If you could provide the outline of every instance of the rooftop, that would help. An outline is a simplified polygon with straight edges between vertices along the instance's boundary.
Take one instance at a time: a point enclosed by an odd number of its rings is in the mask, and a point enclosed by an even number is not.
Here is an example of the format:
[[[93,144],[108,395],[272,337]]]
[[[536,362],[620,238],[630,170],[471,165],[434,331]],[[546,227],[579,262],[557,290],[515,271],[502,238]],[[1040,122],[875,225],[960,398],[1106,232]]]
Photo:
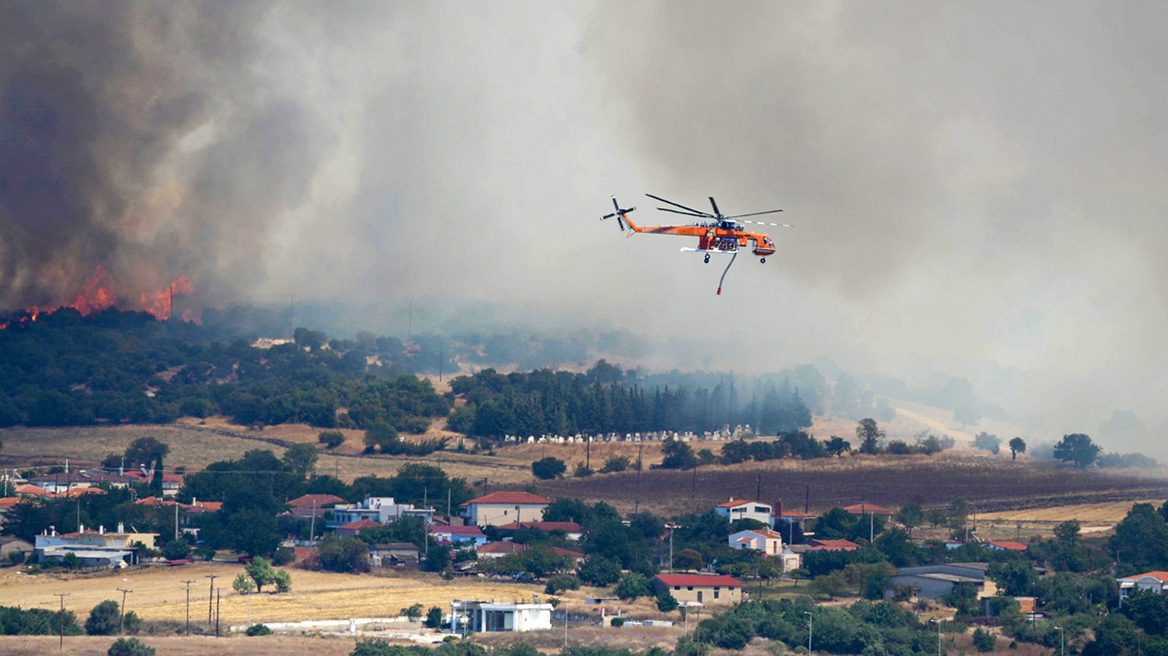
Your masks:
[[[673,586],[700,587],[714,586],[741,587],[741,583],[732,577],[725,575],[676,574],[659,574],[654,577],[660,580],[667,585]]]
[[[512,491],[501,491],[491,493],[482,497],[476,498],[461,504],[463,506],[468,506],[472,504],[534,504],[545,505],[550,504],[550,500],[540,496],[526,492]]]

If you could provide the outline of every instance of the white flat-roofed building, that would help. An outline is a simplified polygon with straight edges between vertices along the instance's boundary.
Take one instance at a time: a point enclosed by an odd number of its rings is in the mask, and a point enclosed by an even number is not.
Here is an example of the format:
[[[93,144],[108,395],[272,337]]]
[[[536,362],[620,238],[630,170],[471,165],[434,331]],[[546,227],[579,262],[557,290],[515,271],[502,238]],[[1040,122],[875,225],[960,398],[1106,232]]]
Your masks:
[[[540,603],[491,602],[481,601],[456,601],[451,602],[452,609],[451,630],[457,633],[461,622],[470,632],[502,632],[513,631],[518,632],[551,629],[551,605]]]

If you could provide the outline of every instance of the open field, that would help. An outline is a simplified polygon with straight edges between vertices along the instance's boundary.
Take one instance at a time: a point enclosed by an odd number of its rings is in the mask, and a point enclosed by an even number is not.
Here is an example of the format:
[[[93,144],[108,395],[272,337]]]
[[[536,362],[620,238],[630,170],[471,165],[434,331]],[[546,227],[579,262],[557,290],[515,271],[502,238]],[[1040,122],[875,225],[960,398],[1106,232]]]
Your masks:
[[[138,635],[139,639],[157,650],[158,656],[234,656],[241,653],[256,656],[348,656],[355,647],[356,639],[347,637],[315,637],[268,636],[253,638],[240,637],[220,638],[204,636],[160,636]],[[38,656],[58,653],[58,636],[0,636],[0,653],[10,656]],[[88,636],[65,637],[65,653],[80,656],[104,656],[116,637]]]
[[[542,586],[495,583],[474,579],[462,579],[447,583],[435,575],[412,574],[379,576],[314,572],[289,568],[293,581],[291,593],[252,595],[250,602],[252,622],[272,622],[397,616],[401,608],[417,604],[447,608],[453,599],[477,599],[507,601],[530,601],[532,593],[542,593]],[[155,566],[91,575],[67,575],[45,574],[28,577],[27,607],[56,609],[60,601],[53,593],[66,593],[65,606],[83,620],[94,605],[105,599],[121,600],[118,588],[130,587],[135,591],[127,597],[127,607],[147,621],[184,620],[186,610],[186,595],[182,581],[193,580],[191,595],[191,621],[206,621],[210,580],[207,576],[214,574],[216,587],[222,586],[220,609],[223,625],[244,624],[248,619],[248,598],[233,591],[230,583],[244,568],[240,564],[206,563],[179,567]],[[0,571],[0,598],[14,604],[25,604],[25,577],[10,568]]]
[[[894,508],[909,502],[927,507],[942,505],[962,496],[982,512],[1168,497],[1168,480],[1081,470],[1057,463],[1027,459],[1011,462],[1008,457],[975,457],[956,454],[939,456],[863,457],[810,461],[783,460],[704,468],[689,472],[654,470],[641,472],[639,487],[636,472],[540,482],[536,487],[540,494],[602,500],[628,511],[640,500],[640,506],[669,514],[703,510],[730,497],[751,498],[759,495],[764,501],[784,500],[786,507],[814,512],[865,501]]]

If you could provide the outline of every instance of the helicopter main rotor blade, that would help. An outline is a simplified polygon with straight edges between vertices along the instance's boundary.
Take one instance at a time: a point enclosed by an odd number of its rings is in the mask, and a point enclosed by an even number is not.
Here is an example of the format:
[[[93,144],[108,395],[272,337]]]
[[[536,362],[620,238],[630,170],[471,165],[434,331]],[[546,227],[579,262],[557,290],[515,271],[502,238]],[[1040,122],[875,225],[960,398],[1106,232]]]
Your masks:
[[[651,194],[645,194],[649,197],[686,210],[693,213],[706,217],[715,218],[714,216],[709,214],[668,200]]]
[[[795,227],[791,224],[780,224],[769,222],[760,222],[754,221],[744,220],[741,222],[748,224],[768,226],[779,227],[784,227],[786,228]]]
[[[782,209],[777,209],[768,211],[749,213],[743,214],[723,217],[727,219],[732,219],[751,216],[755,216],[776,213],[782,212]]]
[[[658,210],[663,211],[669,212],[686,216],[698,218],[713,218],[708,215],[704,214],[698,214],[680,211],[667,208],[663,208],[659,207]]]
[[[602,219],[603,220],[611,218],[618,215],[617,213],[611,213],[601,217]]]
[[[615,198],[615,196],[612,196],[612,200],[614,205],[614,208],[619,212],[620,210],[619,205]]]
[[[712,196],[708,197],[714,210],[714,215],[721,216],[719,208],[716,204],[715,200]]]

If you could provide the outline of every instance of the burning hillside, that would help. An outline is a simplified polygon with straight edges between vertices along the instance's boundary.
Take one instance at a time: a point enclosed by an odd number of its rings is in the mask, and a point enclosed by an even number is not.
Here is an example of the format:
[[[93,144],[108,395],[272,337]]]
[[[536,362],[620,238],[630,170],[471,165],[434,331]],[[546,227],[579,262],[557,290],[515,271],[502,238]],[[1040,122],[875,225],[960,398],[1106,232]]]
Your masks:
[[[36,321],[41,314],[54,312],[69,307],[84,316],[114,307],[145,312],[160,320],[166,320],[174,315],[174,298],[189,296],[195,291],[192,279],[187,276],[180,277],[166,286],[151,293],[140,293],[135,301],[131,292],[118,286],[117,281],[108,275],[104,267],[98,264],[91,280],[71,300],[45,304],[30,305],[23,311],[0,323],[0,329],[5,329],[12,325],[23,325]],[[188,321],[192,319],[192,311],[188,308],[182,312],[182,319]]]

